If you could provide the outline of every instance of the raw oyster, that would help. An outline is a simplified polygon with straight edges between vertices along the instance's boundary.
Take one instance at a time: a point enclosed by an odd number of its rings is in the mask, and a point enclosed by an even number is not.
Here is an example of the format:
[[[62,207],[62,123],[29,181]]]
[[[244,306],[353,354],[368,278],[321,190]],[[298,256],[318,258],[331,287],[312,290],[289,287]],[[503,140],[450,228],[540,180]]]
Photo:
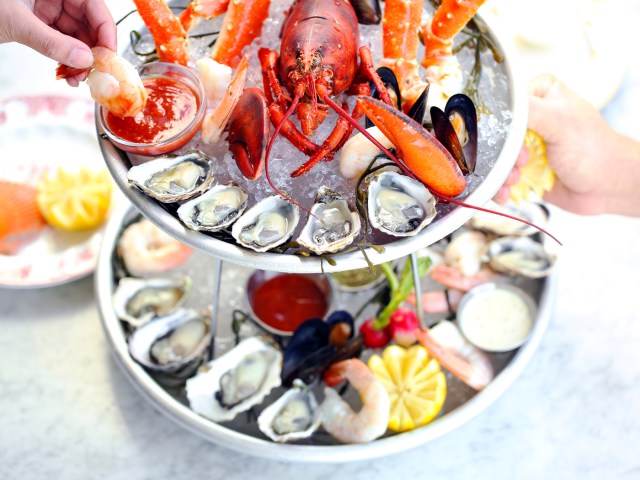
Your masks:
[[[494,270],[505,273],[522,275],[531,278],[541,278],[549,275],[556,261],[556,256],[546,251],[543,245],[535,241],[529,237],[501,237],[489,243],[487,249],[488,263]]]
[[[131,168],[127,175],[128,181],[148,195],[164,203],[169,203],[190,198],[206,190],[213,180],[213,165],[211,159],[200,151],[194,150],[186,154],[175,156],[164,156]]]
[[[492,233],[497,235],[506,236],[516,235],[521,236],[531,235],[539,231],[535,228],[521,222],[486,212],[478,212],[470,221],[471,226],[476,229]],[[549,214],[547,209],[541,205],[531,202],[524,202],[519,205],[512,204],[502,205],[490,201],[485,207],[486,208],[524,219],[534,224],[544,228],[547,222]]]
[[[276,442],[286,442],[310,437],[319,427],[322,419],[317,401],[309,387],[299,380],[295,380],[292,388],[288,390],[277,400],[263,411],[258,418],[258,426],[263,433]]]
[[[114,311],[119,319],[128,323],[135,328],[140,327],[154,317],[166,315],[181,305],[187,297],[192,282],[189,277],[184,276],[176,278],[154,278],[144,279],[129,277],[122,278],[119,282],[113,297]]]
[[[179,370],[199,358],[206,348],[210,340],[208,319],[202,314],[190,309],[180,309],[168,315],[156,318],[134,331],[129,340],[129,351],[132,357],[143,366],[156,371],[170,372]]]
[[[280,373],[282,362],[282,353],[269,343],[256,337],[251,337],[242,341],[234,348],[220,357],[207,364],[198,375],[188,380],[186,384],[186,393],[191,407],[196,413],[215,421],[225,421],[233,419],[238,413],[245,411],[261,402],[271,390],[281,384]]]
[[[298,207],[288,202],[278,195],[274,195],[263,199],[248,210],[234,223],[232,230],[232,235],[241,245],[259,252],[264,252],[284,243],[291,237],[299,220],[299,212]]]
[[[246,209],[248,197],[244,190],[233,183],[226,185],[216,185],[200,196],[185,203],[178,208],[177,212],[180,219],[186,226],[194,230],[198,230],[214,232],[222,229],[232,224]]]
[[[368,186],[368,210],[369,220],[374,228],[394,236],[414,236],[433,220],[436,214],[435,199],[428,190],[419,182],[408,177],[392,171],[385,171],[374,175]]]
[[[338,252],[351,244],[360,232],[360,218],[358,214],[350,209],[348,203],[341,195],[325,186],[322,186],[317,193],[315,202],[311,209],[311,215],[301,232],[297,240],[299,244],[318,254]]]

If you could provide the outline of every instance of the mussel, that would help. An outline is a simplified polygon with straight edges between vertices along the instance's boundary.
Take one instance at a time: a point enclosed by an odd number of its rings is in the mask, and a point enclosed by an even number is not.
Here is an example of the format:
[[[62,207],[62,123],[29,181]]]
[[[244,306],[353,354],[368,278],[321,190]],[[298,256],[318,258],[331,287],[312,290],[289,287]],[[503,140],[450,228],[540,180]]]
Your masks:
[[[476,164],[478,135],[477,130],[477,112],[472,100],[464,94],[455,94],[447,101],[444,111],[437,107],[431,107],[430,112],[435,136],[447,149],[455,159],[463,174],[474,172]]]

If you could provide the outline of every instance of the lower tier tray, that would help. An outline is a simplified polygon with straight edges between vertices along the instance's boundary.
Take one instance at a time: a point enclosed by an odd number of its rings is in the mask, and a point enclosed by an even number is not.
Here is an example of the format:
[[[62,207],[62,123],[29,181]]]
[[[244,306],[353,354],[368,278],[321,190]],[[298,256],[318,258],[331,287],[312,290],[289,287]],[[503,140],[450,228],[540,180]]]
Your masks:
[[[538,305],[537,317],[528,340],[519,348],[510,352],[488,354],[496,374],[492,382],[480,392],[475,391],[445,371],[447,383],[447,398],[439,416],[427,425],[404,433],[394,434],[390,432],[372,442],[360,444],[341,444],[321,429],[312,437],[294,444],[282,444],[271,441],[257,428],[255,420],[248,412],[239,415],[232,421],[217,424],[190,409],[183,383],[172,383],[151,373],[134,360],[129,353],[125,323],[118,320],[113,307],[113,295],[120,275],[117,244],[124,227],[142,217],[133,206],[126,206],[116,211],[107,227],[96,273],[96,291],[100,314],[107,339],[118,364],[131,382],[148,401],[150,405],[186,429],[216,444],[248,454],[279,460],[307,462],[342,462],[376,458],[414,448],[437,438],[459,427],[484,410],[500,397],[519,376],[534,355],[549,324],[553,310],[556,279],[554,274],[544,279],[515,282],[532,296]],[[215,326],[215,357],[232,348],[235,339],[231,326],[231,319],[238,310],[247,311],[245,285],[253,269],[223,262]],[[192,277],[192,291],[186,306],[200,309],[210,307],[215,294],[217,260],[197,251],[177,270]],[[331,309],[344,309],[353,313],[370,299],[375,289],[363,290],[354,293],[339,288],[335,281],[329,277],[332,288]],[[258,404],[257,410],[264,408]]]

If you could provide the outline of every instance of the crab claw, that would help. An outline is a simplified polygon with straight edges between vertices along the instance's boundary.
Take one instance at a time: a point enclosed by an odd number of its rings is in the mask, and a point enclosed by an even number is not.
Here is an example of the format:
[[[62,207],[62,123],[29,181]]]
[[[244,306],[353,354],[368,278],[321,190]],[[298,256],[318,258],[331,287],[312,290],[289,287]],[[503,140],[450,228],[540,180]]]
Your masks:
[[[373,122],[395,146],[398,156],[409,170],[434,193],[448,197],[454,197],[463,192],[467,182],[453,157],[440,142],[418,123],[403,113],[371,97],[359,96],[357,101],[360,107]]]
[[[242,174],[251,181],[260,177],[265,160],[267,141],[270,126],[269,121],[267,100],[264,93],[258,88],[252,87],[244,90],[231,114],[228,125],[228,133],[229,148]]]

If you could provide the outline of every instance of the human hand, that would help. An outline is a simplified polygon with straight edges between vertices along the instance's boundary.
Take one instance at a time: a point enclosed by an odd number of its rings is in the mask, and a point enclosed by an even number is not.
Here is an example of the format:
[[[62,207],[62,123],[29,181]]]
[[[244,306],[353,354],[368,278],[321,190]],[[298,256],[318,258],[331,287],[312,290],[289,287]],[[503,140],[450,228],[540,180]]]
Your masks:
[[[102,46],[116,50],[116,26],[103,0],[0,0],[0,43],[15,41],[23,44],[60,63],[77,68],[88,68],[94,60],[89,47]],[[71,78],[68,82],[75,87],[78,83],[77,79]]]
[[[554,187],[544,195],[544,199],[568,211],[580,214],[595,214],[607,212],[629,214],[637,214],[633,196],[638,184],[638,163],[640,147],[637,143],[615,132],[595,108],[582,98],[573,92],[563,83],[551,75],[541,75],[531,80],[529,94],[529,128],[538,133],[545,141],[548,162],[557,175]],[[518,165],[522,166],[524,161],[520,158],[506,185],[513,185],[517,179]],[[498,200],[504,199],[504,189],[499,193]],[[526,157],[526,153],[522,153],[520,157]]]

